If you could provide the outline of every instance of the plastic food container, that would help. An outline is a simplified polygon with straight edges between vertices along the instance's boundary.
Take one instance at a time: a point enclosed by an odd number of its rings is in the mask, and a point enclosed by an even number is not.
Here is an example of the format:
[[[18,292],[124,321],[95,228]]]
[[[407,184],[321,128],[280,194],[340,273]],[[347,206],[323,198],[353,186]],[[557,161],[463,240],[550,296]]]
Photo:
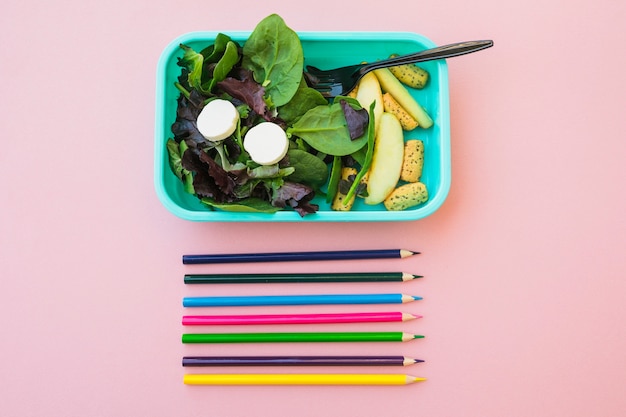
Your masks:
[[[426,185],[429,193],[428,201],[418,206],[402,211],[387,211],[382,204],[374,206],[365,205],[361,198],[357,198],[352,211],[332,211],[324,196],[317,196],[312,202],[319,205],[319,212],[302,217],[294,211],[288,209],[271,214],[224,211],[207,207],[195,196],[185,192],[179,179],[171,172],[165,142],[172,136],[170,128],[175,119],[178,94],[174,84],[180,74],[177,58],[182,56],[180,42],[198,50],[212,43],[219,32],[193,32],[181,36],[170,43],[163,51],[158,63],[156,83],[155,158],[154,164],[155,186],[158,197],[164,206],[175,215],[186,220],[204,222],[358,222],[409,221],[421,219],[434,213],[445,201],[451,182],[448,72],[445,60],[430,61],[419,64],[430,72],[429,84],[423,90],[411,90],[418,101],[426,110],[434,121],[434,125],[427,129],[418,128],[405,133],[405,139],[422,139],[426,148],[422,181]],[[402,32],[298,32],[304,51],[305,65],[311,65],[326,69],[386,58],[392,53],[405,54],[436,46],[433,42],[419,34]],[[251,32],[221,31],[243,45]]]

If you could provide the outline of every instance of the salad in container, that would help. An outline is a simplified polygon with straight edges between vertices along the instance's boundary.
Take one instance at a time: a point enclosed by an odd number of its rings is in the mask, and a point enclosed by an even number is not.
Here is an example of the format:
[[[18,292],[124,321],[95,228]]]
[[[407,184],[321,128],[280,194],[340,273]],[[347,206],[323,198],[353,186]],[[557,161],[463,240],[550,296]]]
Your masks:
[[[296,32],[276,13],[263,18],[251,32],[192,32],[175,39],[163,52],[158,63],[155,139],[155,186],[159,199],[170,212],[184,219],[194,221],[245,221],[266,222],[299,221],[350,222],[418,220],[432,214],[443,204],[450,186],[449,100],[446,61],[440,60],[399,66],[367,73],[352,90],[330,99],[317,91],[306,66],[328,69],[387,58],[395,54],[406,54],[433,47],[433,43],[422,35],[402,32]]]

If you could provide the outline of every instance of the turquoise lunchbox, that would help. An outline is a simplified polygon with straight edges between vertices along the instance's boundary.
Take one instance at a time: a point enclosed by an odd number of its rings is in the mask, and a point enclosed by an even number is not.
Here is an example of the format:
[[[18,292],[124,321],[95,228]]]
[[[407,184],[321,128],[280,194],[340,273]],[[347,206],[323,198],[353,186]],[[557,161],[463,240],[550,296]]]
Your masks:
[[[154,177],[156,193],[164,206],[173,214],[183,219],[202,222],[360,222],[411,221],[424,218],[435,212],[444,202],[448,194],[451,180],[449,90],[447,64],[445,60],[430,61],[418,64],[430,73],[428,85],[421,90],[411,89],[411,93],[426,110],[433,120],[435,125],[427,129],[418,128],[405,132],[405,139],[421,139],[424,143],[424,166],[421,180],[428,188],[429,198],[425,203],[402,211],[389,211],[381,204],[373,206],[364,204],[361,198],[357,198],[351,211],[333,211],[324,196],[317,196],[312,202],[320,206],[318,212],[302,216],[289,208],[275,213],[239,212],[216,209],[206,206],[196,197],[184,191],[183,185],[170,169],[166,142],[171,136],[171,126],[175,119],[179,92],[174,84],[182,71],[176,61],[183,53],[181,43],[200,50],[212,43],[219,32],[192,32],[174,39],[163,51],[157,64],[154,166]],[[436,46],[433,42],[419,34],[404,32],[298,32],[304,52],[305,64],[327,69],[386,58],[391,54],[407,54]],[[251,32],[234,32],[222,31],[234,40],[243,44]]]

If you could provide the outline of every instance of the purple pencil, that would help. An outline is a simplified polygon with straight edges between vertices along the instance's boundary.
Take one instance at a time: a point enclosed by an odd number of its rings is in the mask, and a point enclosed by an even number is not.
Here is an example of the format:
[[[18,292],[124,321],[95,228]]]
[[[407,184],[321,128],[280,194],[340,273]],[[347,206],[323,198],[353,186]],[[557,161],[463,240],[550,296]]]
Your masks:
[[[403,356],[190,356],[183,358],[182,365],[187,367],[198,366],[196,367],[207,366],[407,366],[424,361]]]

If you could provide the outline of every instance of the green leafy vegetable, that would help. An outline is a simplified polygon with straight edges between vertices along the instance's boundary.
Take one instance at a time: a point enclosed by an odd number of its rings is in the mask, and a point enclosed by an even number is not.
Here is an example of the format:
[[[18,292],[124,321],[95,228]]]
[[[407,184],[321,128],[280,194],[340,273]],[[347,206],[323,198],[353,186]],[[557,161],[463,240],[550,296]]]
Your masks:
[[[216,36],[213,44],[208,46],[199,53],[202,54],[206,63],[215,63],[219,61],[224,54],[229,43],[233,42],[230,36],[219,32]]]
[[[182,155],[188,149],[186,144],[183,140],[179,143],[172,139],[167,139],[166,146],[169,156],[169,163],[172,170],[175,174],[183,183],[186,192],[193,194],[195,191],[193,187],[193,176],[191,172],[182,167]]]
[[[369,124],[370,113],[363,109],[356,100],[348,97],[337,97],[331,104],[317,91],[309,87],[303,73],[303,52],[299,37],[278,15],[273,14],[260,21],[242,47],[225,34],[217,34],[213,43],[198,52],[189,46],[181,44],[183,55],[177,60],[182,72],[173,85],[181,92],[177,101],[176,121],[170,126],[174,137],[166,143],[171,171],[182,181],[185,191],[195,196],[209,208],[233,211],[272,213],[288,207],[303,216],[319,209],[312,201],[318,191],[322,192],[324,184],[328,184],[327,198],[343,185],[339,183],[342,163],[354,157],[364,168],[371,159],[371,133],[373,124]],[[261,121],[271,121],[284,128],[290,141],[287,157],[279,164],[260,166],[252,161],[243,147],[246,132]],[[197,117],[206,104],[216,98],[229,99],[239,111],[239,119],[234,134],[218,143],[207,140],[197,128]],[[333,160],[329,179],[328,163]]]
[[[290,166],[294,168],[294,172],[289,176],[289,180],[294,182],[308,184],[315,187],[319,187],[326,183],[328,176],[328,168],[326,163],[315,155],[305,151],[297,149],[291,149],[287,154]]]
[[[308,111],[319,105],[328,105],[327,101],[320,92],[307,86],[303,76],[300,85],[293,98],[288,103],[283,106],[278,108],[278,116],[288,124],[292,124]]]
[[[239,60],[238,46],[234,42],[230,41],[226,45],[226,47],[222,56],[219,60],[215,66],[213,70],[212,78],[209,82],[208,91],[212,91],[217,83],[225,79],[229,73],[235,65]]]
[[[232,212],[247,212],[270,213],[274,213],[282,209],[274,206],[271,203],[262,199],[253,197],[242,199],[235,203],[219,203],[209,198],[205,198],[201,199],[201,202],[209,206]]]
[[[178,59],[178,65],[185,68],[188,72],[187,78],[187,82],[190,87],[202,91],[202,80],[204,59],[203,55],[195,51],[190,47],[181,43],[179,47],[185,51],[183,57]]]
[[[331,105],[317,106],[306,113],[287,130],[287,134],[299,136],[312,147],[321,152],[331,155],[343,156],[351,154],[355,152],[367,143],[367,135],[363,135],[359,138],[352,140],[350,134],[342,107],[339,103],[335,102]]]
[[[331,203],[338,190],[338,185],[341,178],[342,164],[342,158],[339,156],[334,156],[331,167],[330,176],[328,183],[326,198],[326,203]]]
[[[244,45],[242,67],[252,71],[256,81],[265,87],[267,95],[274,107],[282,106],[289,102],[298,89],[302,77],[304,57],[300,40],[296,32],[289,28],[280,16],[273,14],[264,19],[257,25]]]

